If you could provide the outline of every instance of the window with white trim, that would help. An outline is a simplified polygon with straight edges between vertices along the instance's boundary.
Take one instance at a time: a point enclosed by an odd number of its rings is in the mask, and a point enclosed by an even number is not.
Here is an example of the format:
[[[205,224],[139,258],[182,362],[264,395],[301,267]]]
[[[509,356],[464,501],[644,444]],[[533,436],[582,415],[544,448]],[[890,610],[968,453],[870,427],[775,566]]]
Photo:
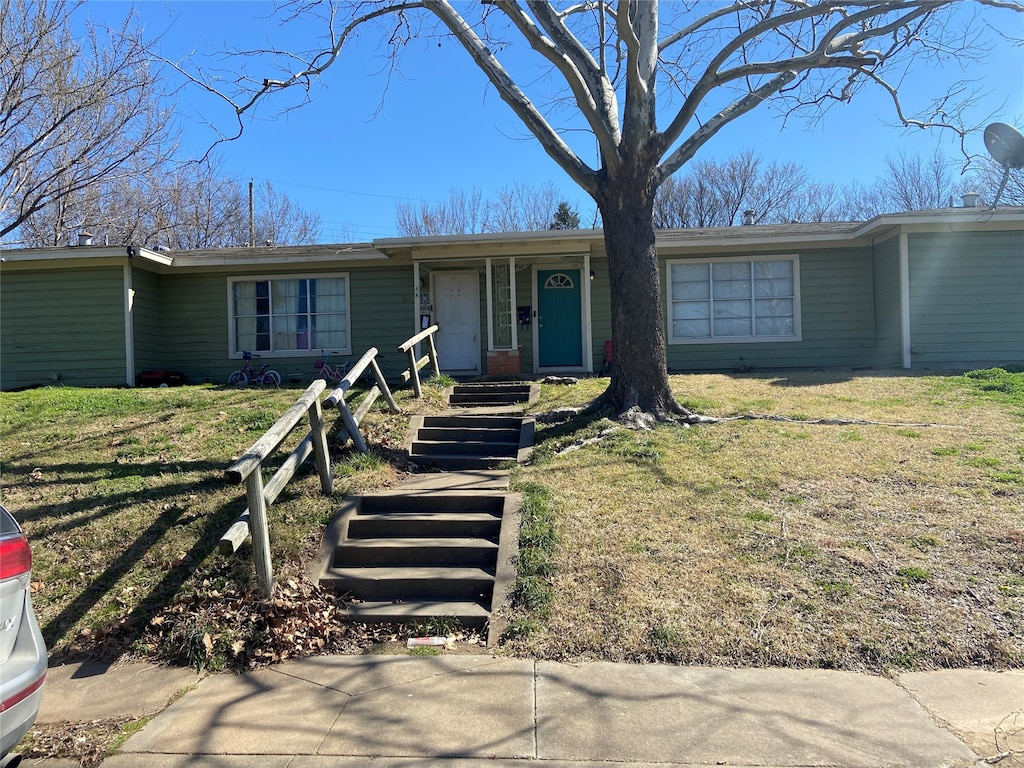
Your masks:
[[[799,261],[797,256],[783,258],[674,260],[667,263],[669,343],[731,342],[742,341],[791,341],[800,339],[799,288]]]
[[[348,274],[333,274],[324,276],[276,276],[257,279],[229,278],[229,305],[231,328],[232,354],[247,351],[287,354],[299,354],[322,349],[350,355],[350,328]]]

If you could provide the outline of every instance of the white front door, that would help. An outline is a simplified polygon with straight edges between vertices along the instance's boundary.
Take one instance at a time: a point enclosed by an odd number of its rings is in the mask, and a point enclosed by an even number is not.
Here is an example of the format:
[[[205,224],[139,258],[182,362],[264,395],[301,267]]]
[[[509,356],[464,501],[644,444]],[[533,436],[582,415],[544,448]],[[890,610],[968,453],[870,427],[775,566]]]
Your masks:
[[[440,327],[435,336],[439,367],[445,371],[478,371],[480,360],[480,330],[479,277],[476,272],[436,272],[432,274],[433,280],[434,322]]]

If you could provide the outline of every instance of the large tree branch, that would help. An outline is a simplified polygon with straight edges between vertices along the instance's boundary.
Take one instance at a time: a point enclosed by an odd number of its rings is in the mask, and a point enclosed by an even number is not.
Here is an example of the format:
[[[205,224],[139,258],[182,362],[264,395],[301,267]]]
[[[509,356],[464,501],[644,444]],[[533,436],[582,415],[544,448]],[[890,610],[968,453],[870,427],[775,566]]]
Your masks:
[[[579,186],[592,195],[597,191],[597,176],[560,137],[466,21],[446,0],[436,0],[427,6],[441,21],[461,44],[496,89],[499,95],[509,106],[537,139],[545,151]]]
[[[924,18],[952,0],[905,0],[901,2],[880,3],[862,2],[845,3],[841,16],[829,24],[825,31],[803,49],[807,51],[803,56],[780,57],[775,60],[755,63],[746,61],[730,69],[719,71],[725,64],[746,45],[763,36],[774,33],[784,36],[786,28],[794,23],[815,22],[836,14],[837,8],[832,4],[805,5],[798,3],[796,10],[765,18],[738,33],[715,55],[662,135],[665,152],[677,141],[706,97],[719,86],[742,79],[792,70],[797,72],[835,68],[848,68],[865,73],[868,66],[883,62],[893,51],[908,45],[907,40],[899,41],[887,51],[864,51],[862,45],[866,40],[892,35],[898,30]],[[873,26],[871,21],[898,11],[898,17],[880,26]],[[797,39],[786,38],[793,49],[799,45]],[[859,9],[853,13],[844,12],[852,7]],[[851,28],[857,31],[847,33]]]
[[[564,25],[547,2],[528,0],[528,4],[552,39],[547,39],[514,0],[496,0],[495,4],[507,15],[529,44],[560,72],[573,93],[578,107],[592,129],[606,158],[615,158],[620,140],[616,99],[613,87],[590,55]]]
[[[690,24],[677,30],[663,39],[659,44],[659,52],[664,52],[676,43],[685,40],[705,27],[715,21],[738,12],[773,3],[776,0],[736,0],[738,1],[728,5],[723,4],[713,11]]]
[[[796,71],[788,71],[780,74],[768,82],[718,113],[696,131],[662,162],[656,171],[655,186],[659,186],[662,182],[676,171],[725,125],[753,109],[786,86],[790,82],[798,76]]]
[[[625,150],[636,158],[641,146],[652,139],[656,131],[656,81],[658,58],[658,47],[657,42],[659,5],[657,0],[628,0],[625,10],[620,6],[616,19],[616,27],[626,49],[626,95],[624,111],[624,138]]]

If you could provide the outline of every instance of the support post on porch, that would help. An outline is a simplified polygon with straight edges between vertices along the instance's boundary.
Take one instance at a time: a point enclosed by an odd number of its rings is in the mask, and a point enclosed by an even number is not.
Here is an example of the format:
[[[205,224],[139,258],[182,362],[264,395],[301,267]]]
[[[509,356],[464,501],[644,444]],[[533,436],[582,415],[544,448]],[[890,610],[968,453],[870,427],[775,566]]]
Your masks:
[[[485,260],[485,284],[487,328],[488,353],[495,351],[494,340],[493,305],[492,261],[491,257]]]
[[[510,256],[509,261],[510,283],[510,312],[511,334],[511,343],[512,349],[518,352],[519,348],[518,341],[518,314],[516,284],[515,258]]]

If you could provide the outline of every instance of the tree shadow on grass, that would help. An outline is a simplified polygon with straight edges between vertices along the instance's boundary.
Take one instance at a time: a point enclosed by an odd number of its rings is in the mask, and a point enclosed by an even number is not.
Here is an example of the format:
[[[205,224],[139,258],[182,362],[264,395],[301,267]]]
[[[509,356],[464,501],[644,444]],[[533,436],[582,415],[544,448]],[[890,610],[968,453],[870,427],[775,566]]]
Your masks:
[[[117,642],[104,653],[97,653],[96,649],[74,650],[66,646],[51,655],[51,662],[67,663],[84,657],[91,658],[119,655],[141,637],[150,619],[174,597],[195,571],[197,566],[216,551],[221,536],[238,514],[245,502],[232,501],[221,506],[207,517],[195,534],[195,541],[148,591],[128,614],[118,620]],[[165,509],[123,549],[87,587],[41,628],[48,647],[55,647],[66,631],[87,616],[115,587],[120,579],[132,571],[145,556],[177,522],[182,510],[171,505]]]

